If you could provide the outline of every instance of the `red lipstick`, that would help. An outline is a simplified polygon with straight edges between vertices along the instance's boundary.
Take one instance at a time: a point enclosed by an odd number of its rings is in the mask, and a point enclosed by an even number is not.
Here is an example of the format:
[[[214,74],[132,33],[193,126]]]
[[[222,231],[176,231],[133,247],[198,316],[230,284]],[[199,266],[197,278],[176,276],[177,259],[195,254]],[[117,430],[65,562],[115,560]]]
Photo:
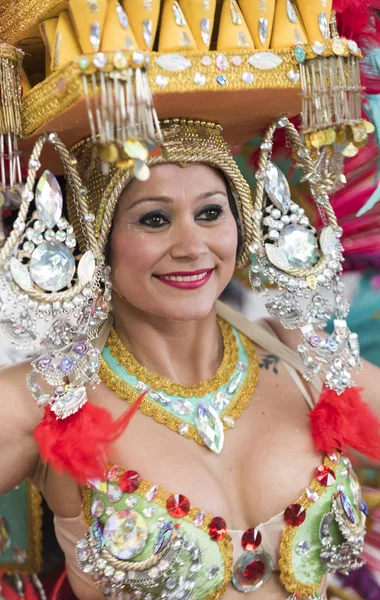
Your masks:
[[[211,276],[214,269],[202,269],[204,270],[175,272],[153,276],[158,279],[163,283],[176,288],[189,290],[190,289],[198,289],[207,283]]]

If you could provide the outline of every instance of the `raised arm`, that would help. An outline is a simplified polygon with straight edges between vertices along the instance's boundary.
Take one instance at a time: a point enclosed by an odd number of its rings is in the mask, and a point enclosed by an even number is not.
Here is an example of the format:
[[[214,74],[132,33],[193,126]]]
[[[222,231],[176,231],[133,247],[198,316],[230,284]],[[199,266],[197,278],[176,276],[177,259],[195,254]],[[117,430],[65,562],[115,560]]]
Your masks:
[[[26,384],[26,376],[31,367],[27,362],[22,364],[0,370],[0,495],[12,489],[26,477],[32,475],[38,462],[38,448],[33,438],[33,430],[43,417],[43,410],[36,405]]]

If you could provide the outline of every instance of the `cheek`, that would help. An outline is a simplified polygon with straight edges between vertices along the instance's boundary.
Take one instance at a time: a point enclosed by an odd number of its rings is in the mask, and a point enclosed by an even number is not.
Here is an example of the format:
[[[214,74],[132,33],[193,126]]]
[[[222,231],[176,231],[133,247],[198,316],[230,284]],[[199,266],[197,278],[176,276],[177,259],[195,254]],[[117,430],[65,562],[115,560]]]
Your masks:
[[[118,227],[113,230],[111,238],[110,267],[111,266],[114,278],[136,278],[151,270],[157,258],[157,245],[150,243],[149,237],[143,233],[134,233],[131,229]]]
[[[218,254],[226,264],[235,266],[237,253],[238,241],[238,232],[236,222],[231,214],[231,217],[223,223],[222,228],[217,233],[215,242]]]

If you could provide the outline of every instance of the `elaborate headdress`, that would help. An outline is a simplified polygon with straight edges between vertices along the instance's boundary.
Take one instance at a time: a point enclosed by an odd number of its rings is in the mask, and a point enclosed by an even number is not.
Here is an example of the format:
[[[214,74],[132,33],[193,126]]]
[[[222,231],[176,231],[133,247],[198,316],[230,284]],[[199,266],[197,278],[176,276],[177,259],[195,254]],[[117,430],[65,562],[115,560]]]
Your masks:
[[[324,427],[328,415],[341,415],[341,406],[357,411],[356,422],[367,416],[351,377],[350,370],[360,368],[358,338],[348,330],[345,320],[347,309],[342,290],[340,231],[329,201],[329,193],[342,179],[342,153],[365,144],[371,125],[361,119],[358,61],[361,55],[356,43],[338,36],[330,2],[309,1],[191,0],[69,0],[68,5],[52,0],[31,8],[29,1],[5,8],[0,21],[0,40],[26,51],[22,106],[24,155],[31,149],[26,183],[20,186],[19,154],[14,152],[21,135],[18,95],[21,51],[5,46],[0,58],[0,127],[0,166],[8,159],[10,177],[2,179],[3,194],[17,196],[19,212],[12,231],[0,250],[3,329],[24,349],[38,348],[27,383],[37,403],[45,407],[45,417],[36,432],[43,456],[81,480],[101,474],[104,445],[116,436],[130,416],[113,424],[107,412],[88,404],[86,386],[98,384],[99,332],[110,311],[111,289],[110,271],[105,262],[104,250],[118,196],[131,177],[147,180],[150,166],[167,161],[182,163],[206,162],[224,172],[236,201],[244,239],[238,265],[250,266],[251,285],[263,295],[262,274],[279,289],[267,299],[268,310],[288,328],[301,328],[303,340],[299,348],[307,380],[324,371],[327,379],[322,401],[312,417],[317,446],[329,450],[357,444],[357,435]],[[292,202],[286,178],[270,160],[275,129],[284,128],[296,162],[302,167],[324,224],[319,238],[301,208]],[[262,142],[255,201],[251,202],[249,191],[222,137],[221,125],[229,144],[242,142],[269,125]],[[380,452],[375,426],[367,431],[367,452],[378,459]],[[325,340],[317,332],[336,313],[334,333]],[[54,174],[66,174],[68,210],[66,215],[61,188]],[[289,120],[302,109],[302,130],[299,134]],[[333,290],[334,301],[327,302],[319,293],[322,287]],[[50,395],[41,389],[40,376],[54,388]],[[46,168],[34,190],[35,179],[43,161]],[[41,156],[44,145],[52,145],[53,150]],[[326,435],[319,435],[321,422]],[[80,434],[85,431],[85,448]]]

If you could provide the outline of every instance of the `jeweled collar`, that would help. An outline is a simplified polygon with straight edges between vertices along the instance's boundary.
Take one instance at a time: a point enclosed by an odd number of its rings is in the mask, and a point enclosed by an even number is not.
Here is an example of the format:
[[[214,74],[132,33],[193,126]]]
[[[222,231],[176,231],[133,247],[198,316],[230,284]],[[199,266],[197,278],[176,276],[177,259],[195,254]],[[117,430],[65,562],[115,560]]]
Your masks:
[[[114,390],[119,397],[133,404],[144,390],[150,388],[140,407],[142,412],[175,431],[218,453],[222,450],[226,430],[234,426],[235,422],[251,399],[258,379],[258,359],[253,343],[223,320],[218,318],[223,340],[223,356],[221,364],[213,377],[196,385],[188,386],[177,384],[150,371],[140,364],[126,347],[116,332],[112,330],[102,354],[100,377],[110,389]]]

